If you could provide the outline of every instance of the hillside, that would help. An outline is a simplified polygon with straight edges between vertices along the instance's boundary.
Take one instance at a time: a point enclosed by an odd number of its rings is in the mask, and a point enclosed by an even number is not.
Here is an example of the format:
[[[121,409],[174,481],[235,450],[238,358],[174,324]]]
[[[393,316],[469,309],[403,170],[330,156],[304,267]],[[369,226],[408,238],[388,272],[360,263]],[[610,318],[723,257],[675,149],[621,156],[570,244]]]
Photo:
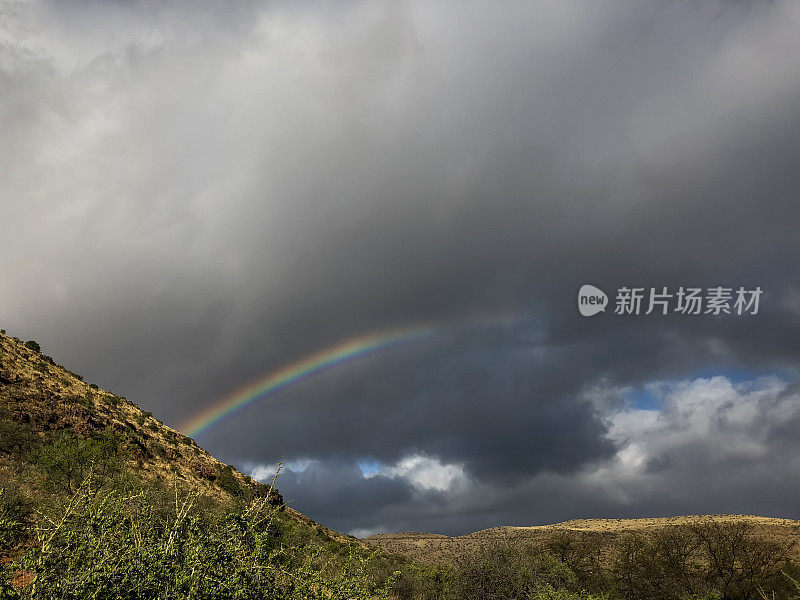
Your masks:
[[[142,411],[136,404],[87,382],[82,377],[55,363],[52,358],[24,345],[21,341],[0,334],[0,404],[6,416],[14,421],[30,425],[36,433],[69,430],[85,437],[98,432],[114,432],[120,434],[132,447],[130,468],[135,467],[142,476],[157,479],[178,479],[207,494],[221,496],[224,492],[217,480],[226,466],[196,445],[194,441],[162,423],[150,413]],[[237,484],[243,486],[256,486],[243,475],[233,469],[232,474]]]
[[[112,434],[131,451],[126,455],[124,468],[142,478],[163,483],[177,483],[209,497],[224,501],[233,495],[250,494],[269,494],[271,503],[282,506],[283,500],[279,493],[218,460],[196,444],[194,440],[171,428],[127,399],[85,381],[81,375],[72,372],[38,350],[35,343],[26,343],[0,332],[0,418],[30,429],[37,436],[67,430],[85,438],[100,434]],[[322,527],[310,519],[288,507],[283,507],[284,512],[300,522],[316,527]],[[8,456],[0,453],[0,475],[14,469]],[[0,430],[0,443],[4,434],[9,438],[11,432]]]
[[[577,519],[555,524],[523,527],[508,526],[491,528],[456,537],[418,532],[406,532],[374,535],[366,538],[367,542],[388,552],[400,555],[419,562],[433,564],[468,564],[492,548],[505,547],[526,548],[548,548],[566,535],[576,540],[583,540],[599,544],[604,549],[610,548],[624,534],[641,534],[646,535],[672,528],[683,528],[708,524],[731,525],[741,525],[762,538],[787,546],[793,545],[797,557],[797,544],[800,540],[800,521],[796,520],[742,515],[703,515],[660,518],[620,519]]]
[[[355,538],[338,534],[285,505],[278,490],[258,482],[214,458],[190,439],[123,397],[99,388],[42,353],[37,342],[24,342],[1,331],[0,336],[0,598],[183,598],[278,597],[370,598],[386,584],[391,571],[378,552]]]

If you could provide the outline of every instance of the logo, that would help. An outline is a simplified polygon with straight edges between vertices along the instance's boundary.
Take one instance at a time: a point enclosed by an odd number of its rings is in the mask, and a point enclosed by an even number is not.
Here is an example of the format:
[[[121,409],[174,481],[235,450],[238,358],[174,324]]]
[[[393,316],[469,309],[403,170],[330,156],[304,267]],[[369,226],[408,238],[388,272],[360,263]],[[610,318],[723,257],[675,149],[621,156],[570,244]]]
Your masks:
[[[583,284],[579,290],[578,295],[578,309],[581,315],[588,317],[592,316],[600,312],[604,312],[608,303],[608,297],[601,289],[589,284]]]
[[[752,289],[719,286],[706,288],[681,286],[676,289],[667,287],[653,288],[623,286],[617,289],[613,314],[618,315],[649,315],[653,313],[660,315],[709,315],[714,316],[735,315],[759,315],[760,298],[764,292],[759,285]],[[601,312],[605,312],[609,301],[607,295],[597,287],[589,284],[583,284],[578,291],[578,308],[581,315],[589,317]]]

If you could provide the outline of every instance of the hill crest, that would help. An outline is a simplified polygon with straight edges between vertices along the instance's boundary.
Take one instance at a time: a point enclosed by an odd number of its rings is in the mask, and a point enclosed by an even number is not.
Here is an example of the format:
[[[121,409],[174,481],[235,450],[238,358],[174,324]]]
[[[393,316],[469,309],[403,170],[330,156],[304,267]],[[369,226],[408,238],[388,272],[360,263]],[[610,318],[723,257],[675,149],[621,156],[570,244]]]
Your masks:
[[[218,460],[187,436],[163,423],[151,413],[143,410],[135,403],[86,381],[79,375],[56,363],[53,358],[42,353],[38,343],[32,341],[26,342],[0,331],[0,418],[31,428],[37,436],[63,431],[70,431],[83,438],[102,433],[113,433],[130,448],[125,467],[146,480],[180,484],[205,496],[224,501],[234,495],[245,493],[268,496],[272,505],[281,506],[287,516],[335,537],[342,537],[282,503],[284,499],[278,492]],[[13,470],[16,466],[0,452],[0,472]]]
[[[492,545],[543,545],[559,533],[569,533],[580,536],[597,536],[607,545],[622,534],[643,532],[678,526],[687,526],[708,523],[742,523],[752,527],[762,535],[783,542],[792,543],[798,541],[799,520],[748,515],[693,515],[655,518],[613,519],[575,519],[553,524],[530,526],[502,526],[489,528],[457,536],[420,532],[405,532],[376,534],[365,538],[366,542],[388,552],[424,563],[447,563],[462,564]]]

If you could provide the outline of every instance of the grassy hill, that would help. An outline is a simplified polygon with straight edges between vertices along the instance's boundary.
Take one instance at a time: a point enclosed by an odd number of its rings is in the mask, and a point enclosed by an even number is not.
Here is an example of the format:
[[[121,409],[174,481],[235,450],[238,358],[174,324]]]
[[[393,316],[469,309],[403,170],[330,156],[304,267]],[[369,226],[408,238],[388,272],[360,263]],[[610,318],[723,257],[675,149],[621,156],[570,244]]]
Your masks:
[[[581,519],[550,525],[527,527],[497,527],[456,537],[410,532],[370,536],[367,541],[389,553],[397,554],[428,567],[420,571],[434,581],[438,578],[457,582],[456,587],[469,592],[461,597],[496,598],[562,598],[594,594],[599,598],[617,598],[626,600],[715,598],[751,600],[799,598],[800,556],[798,552],[798,520],[732,515],[707,515],[657,519]]]
[[[284,505],[279,493],[218,460],[196,444],[194,440],[171,428],[123,397],[99,388],[42,353],[35,342],[26,343],[2,333],[0,337],[0,419],[10,430],[0,429],[0,451],[5,437],[7,444],[38,440],[65,431],[82,438],[104,436],[126,450],[120,454],[122,468],[149,482],[175,483],[222,502],[228,501],[231,497],[269,495],[270,503],[281,508],[289,518],[318,529],[335,538],[343,537]],[[0,474],[7,476],[14,471],[13,455],[0,455]],[[67,487],[73,488],[81,474],[78,468]],[[63,479],[70,473],[61,473]]]
[[[622,538],[631,535],[656,535],[668,529],[685,529],[714,526],[729,527],[741,527],[758,538],[792,549],[796,558],[800,536],[800,524],[798,520],[741,515],[704,515],[661,518],[619,519],[577,519],[555,524],[523,527],[508,526],[491,528],[456,537],[418,532],[406,532],[373,535],[366,539],[368,543],[392,553],[402,555],[419,562],[431,564],[445,563],[459,565],[470,563],[490,549],[498,547],[535,547],[548,548],[566,539],[597,545],[606,553]]]

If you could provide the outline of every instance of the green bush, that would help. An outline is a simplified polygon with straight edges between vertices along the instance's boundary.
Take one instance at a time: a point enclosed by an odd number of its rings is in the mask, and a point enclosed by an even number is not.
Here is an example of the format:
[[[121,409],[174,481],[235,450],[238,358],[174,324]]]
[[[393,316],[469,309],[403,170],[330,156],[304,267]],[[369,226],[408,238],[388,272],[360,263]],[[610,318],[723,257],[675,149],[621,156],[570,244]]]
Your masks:
[[[0,414],[0,452],[10,453],[18,455],[23,455],[31,449],[36,442],[38,438],[30,425],[16,421],[8,412],[2,411]]]
[[[61,510],[49,516],[37,532],[37,541],[9,570],[7,577],[14,573],[28,573],[28,584],[15,590],[7,586],[6,594],[16,598],[58,600],[139,598],[219,600],[240,599],[309,600],[386,599],[393,581],[374,582],[368,572],[373,555],[354,548],[343,561],[334,562],[317,547],[298,548],[286,545],[275,523],[276,510],[264,499],[256,499],[214,522],[205,522],[195,496],[175,492],[169,509],[155,494],[146,490],[136,492],[116,490],[98,492],[91,487],[91,479],[87,479]]]
[[[82,375],[75,373],[71,371],[67,370],[68,373],[80,381],[84,381],[82,380],[84,379]]]
[[[124,461],[120,438],[112,434],[103,434],[93,438],[82,438],[67,430],[62,430],[52,435],[46,442],[32,450],[29,456],[30,461],[44,471],[50,480],[70,493],[74,491],[76,485],[85,479],[90,472],[101,482],[118,473]]]
[[[34,365],[34,369],[42,373],[48,373],[49,371],[49,365],[44,361],[39,361]]]
[[[459,574],[455,568],[448,565],[433,566],[429,565],[409,565],[401,570],[401,575],[397,579],[393,591],[399,600],[441,600],[447,598],[456,598],[457,579]]]
[[[90,409],[94,408],[94,394],[87,390],[83,397],[81,402],[85,407]]]
[[[639,600],[643,598],[676,599],[691,597],[715,597],[733,600],[756,600],[765,595],[770,598],[788,598],[791,587],[784,574],[796,567],[796,552],[790,544],[783,544],[760,536],[753,525],[745,522],[724,522],[708,520],[691,526],[674,526],[648,533],[630,533],[620,537],[612,549],[611,580],[617,595],[624,599]]]
[[[32,503],[15,487],[2,487],[0,491],[0,548],[9,548],[19,543],[23,538],[32,508]]]
[[[704,579],[722,598],[760,599],[763,595],[777,594],[781,597],[788,597],[791,587],[784,574],[797,568],[797,545],[784,544],[760,536],[753,525],[743,522],[719,522],[710,520],[690,527],[706,566],[703,572]]]
[[[231,466],[227,465],[220,468],[217,480],[217,483],[227,492],[233,496],[240,496],[243,492],[239,483],[235,477]]]

